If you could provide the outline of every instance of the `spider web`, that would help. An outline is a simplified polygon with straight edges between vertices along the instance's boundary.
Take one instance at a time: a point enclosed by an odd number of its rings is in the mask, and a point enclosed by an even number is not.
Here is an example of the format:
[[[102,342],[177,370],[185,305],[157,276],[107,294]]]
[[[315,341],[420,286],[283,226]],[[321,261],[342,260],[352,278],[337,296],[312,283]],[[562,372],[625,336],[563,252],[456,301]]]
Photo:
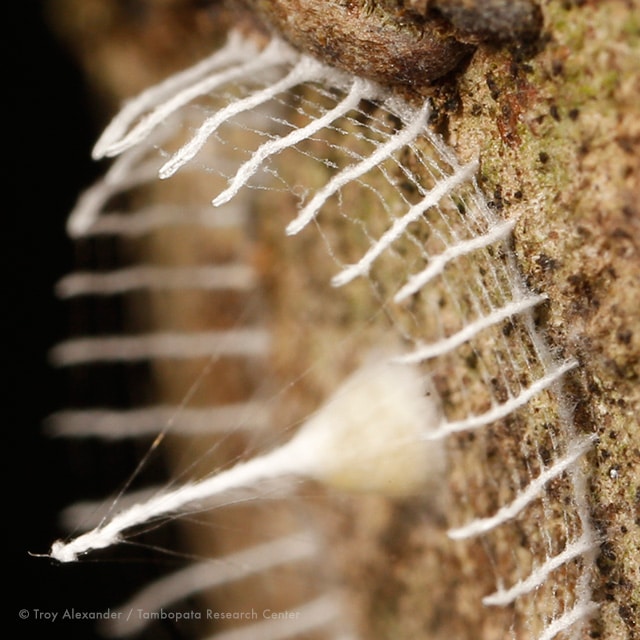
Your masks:
[[[187,445],[172,473],[173,486],[232,460],[246,447],[258,449],[282,434],[282,425],[298,425],[313,408],[311,401],[298,407],[290,390],[310,379],[311,397],[327,395],[349,368],[371,348],[402,345],[395,359],[418,366],[431,381],[442,410],[442,422],[424,438],[446,445],[448,454],[446,518],[458,565],[474,567],[493,586],[484,596],[483,638],[532,638],[579,637],[583,621],[594,612],[589,583],[596,540],[590,524],[582,459],[593,442],[574,425],[571,398],[562,386],[576,363],[550,348],[536,320],[540,308],[553,302],[526,287],[510,243],[515,221],[501,218],[488,204],[477,183],[478,161],[462,163],[429,127],[429,104],[413,106],[375,85],[324,66],[274,41],[262,51],[233,34],[227,46],[207,61],[153,89],[127,106],[96,145],[96,155],[119,155],[106,177],[81,199],[68,224],[75,237],[113,236],[125,241],[153,232],[155,246],[177,242],[167,228],[195,227],[203,245],[199,264],[190,244],[177,251],[179,265],[134,265],[106,274],[71,274],[58,288],[67,297],[145,292],[138,304],[155,304],[168,329],[72,339],[55,347],[52,358],[67,367],[148,361],[160,387],[173,388],[173,402],[126,410],[92,409],[61,412],[51,420],[54,431],[69,436],[135,437],[192,435],[206,429],[213,444],[206,457]],[[295,525],[247,537],[245,548],[229,553],[227,566],[243,570],[214,572],[195,564],[152,590],[140,607],[156,610],[185,595],[242,579],[248,566],[275,584],[289,584],[272,573],[278,564],[300,564],[312,572],[334,548],[318,542],[316,528],[298,515]],[[352,637],[348,615],[332,596],[331,579],[316,578],[297,621],[248,623],[220,633],[215,638],[291,637],[319,629],[329,637]],[[216,310],[187,328],[172,317],[170,288],[183,296],[185,287],[216,301]],[[262,497],[286,521],[290,504],[302,509],[299,498],[268,485]],[[261,503],[239,497],[242,514],[238,530],[264,524]],[[257,242],[277,256],[260,269],[250,264]],[[457,574],[453,565],[442,570],[443,579],[460,583],[473,569]],[[191,174],[202,176],[198,194],[179,186]],[[169,182],[184,196],[172,206],[163,195]],[[330,326],[338,321],[347,327],[336,346]],[[87,505],[69,517],[74,524],[87,517]],[[198,316],[197,301],[190,313],[183,307],[175,317]],[[240,382],[220,391],[218,380],[231,378]],[[265,293],[265,276],[279,280]],[[122,508],[126,492],[107,509]],[[126,212],[113,207],[126,194]]]

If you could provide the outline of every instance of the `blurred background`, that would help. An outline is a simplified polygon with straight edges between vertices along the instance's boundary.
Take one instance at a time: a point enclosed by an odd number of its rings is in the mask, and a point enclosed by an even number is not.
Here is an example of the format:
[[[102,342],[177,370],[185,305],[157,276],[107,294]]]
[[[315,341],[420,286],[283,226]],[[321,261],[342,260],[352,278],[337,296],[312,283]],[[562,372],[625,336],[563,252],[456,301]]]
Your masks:
[[[5,361],[5,401],[9,408],[4,427],[9,446],[6,469],[9,506],[4,517],[9,537],[7,552],[12,577],[9,616],[22,636],[62,631],[68,639],[97,637],[94,622],[56,622],[38,621],[36,610],[59,613],[59,620],[66,608],[84,611],[100,609],[120,600],[117,594],[118,568],[105,562],[94,564],[90,589],[85,580],[87,565],[60,566],[46,558],[31,557],[30,553],[46,553],[53,539],[62,535],[57,523],[59,511],[78,496],[78,463],[70,463],[68,444],[45,437],[42,432],[43,418],[61,407],[66,394],[61,377],[47,363],[47,351],[68,332],[65,310],[52,294],[55,281],[70,269],[73,258],[72,248],[64,233],[65,219],[79,192],[103,169],[90,160],[90,151],[97,129],[90,112],[87,91],[81,73],[70,55],[54,35],[45,15],[45,2],[30,0],[7,7],[9,23],[5,39],[5,70],[10,76],[4,94],[9,98],[9,120],[4,124],[8,137],[4,184],[10,190],[4,214],[8,229],[5,257],[4,335],[9,357]],[[19,611],[25,609],[29,618],[22,621]]]

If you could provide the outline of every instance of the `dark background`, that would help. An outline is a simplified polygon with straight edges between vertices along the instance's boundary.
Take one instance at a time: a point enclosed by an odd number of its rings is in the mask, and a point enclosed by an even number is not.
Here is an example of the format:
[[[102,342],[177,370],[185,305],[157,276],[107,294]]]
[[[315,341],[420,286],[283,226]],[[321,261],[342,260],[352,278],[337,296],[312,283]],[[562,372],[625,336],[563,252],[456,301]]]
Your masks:
[[[46,21],[43,1],[21,0],[3,9],[10,21],[3,41],[8,112],[5,105],[3,182],[8,191],[2,216],[9,229],[5,233],[3,322],[5,351],[4,366],[5,442],[9,442],[5,462],[7,504],[3,519],[8,541],[4,557],[9,560],[9,588],[8,625],[22,637],[63,634],[67,640],[100,637],[94,622],[60,621],[64,610],[100,611],[118,604],[147,577],[148,565],[135,560],[91,559],[76,564],[60,565],[48,558],[29,555],[48,552],[51,542],[62,535],[57,518],[62,508],[95,490],[101,473],[93,453],[101,444],[80,447],[44,436],[42,424],[47,415],[64,407],[67,392],[59,372],[48,366],[47,351],[68,335],[69,320],[64,306],[52,294],[55,281],[73,268],[73,248],[64,231],[65,220],[80,191],[105,169],[91,162],[89,152],[98,132],[92,117],[86,83],[71,56],[58,41]],[[60,614],[57,622],[38,621],[35,609]],[[170,637],[170,630],[155,630],[154,638]],[[25,621],[18,615],[23,608],[29,614]]]
[[[65,608],[93,609],[101,599],[108,577],[101,576],[93,589],[88,587],[86,565],[60,567],[47,558],[31,557],[30,553],[47,553],[51,541],[62,534],[57,525],[58,512],[70,501],[77,479],[71,471],[65,443],[46,438],[41,430],[44,418],[60,406],[65,394],[61,378],[48,364],[47,351],[67,333],[64,308],[53,296],[53,285],[60,276],[70,270],[74,254],[64,232],[65,219],[80,190],[98,173],[89,158],[90,146],[95,134],[81,72],[54,36],[45,20],[43,2],[26,0],[4,8],[10,17],[4,64],[10,79],[8,84],[9,112],[4,124],[9,140],[5,148],[10,158],[5,166],[5,185],[9,190],[3,215],[10,228],[5,236],[5,269],[4,334],[9,358],[5,360],[5,401],[9,409],[4,426],[5,438],[9,441],[6,483],[9,506],[4,515],[5,530],[9,534],[8,553],[11,568],[9,620],[21,637],[62,633],[68,638],[92,638],[95,634],[94,624],[36,621],[35,610],[63,612]],[[21,609],[27,610],[29,618],[23,621],[18,614]]]

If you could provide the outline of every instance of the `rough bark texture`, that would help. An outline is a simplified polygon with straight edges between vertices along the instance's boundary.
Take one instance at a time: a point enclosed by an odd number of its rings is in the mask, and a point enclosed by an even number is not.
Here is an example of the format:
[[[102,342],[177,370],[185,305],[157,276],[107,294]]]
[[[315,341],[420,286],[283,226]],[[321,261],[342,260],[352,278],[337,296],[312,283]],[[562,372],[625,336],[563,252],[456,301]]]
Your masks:
[[[387,9],[368,2],[332,3],[319,3],[312,0],[258,0],[247,2],[247,6],[291,44],[313,54],[329,64],[386,84],[406,84],[418,86],[430,84],[455,68],[470,54],[472,47],[461,43],[454,38],[451,26],[439,18],[424,19],[420,14],[405,12],[395,2]]]
[[[636,63],[640,52],[638,4],[623,2],[561,4],[550,2],[544,4],[548,41],[541,52],[523,65],[514,62],[512,56],[479,51],[471,70],[461,80],[462,117],[452,120],[452,142],[463,156],[480,149],[484,187],[497,206],[509,207],[511,215],[517,215],[516,250],[530,286],[550,295],[545,325],[555,345],[580,359],[578,419],[598,433],[601,441],[592,459],[591,482],[594,520],[604,539],[598,567],[601,573],[596,592],[603,605],[603,638],[636,638],[640,608],[639,522],[640,450],[640,304],[637,299],[640,285],[640,213],[637,202],[640,191],[640,82]]]
[[[615,640],[632,640],[640,636],[640,216],[640,75],[640,13],[636,2],[567,2],[543,1],[544,34],[536,51],[481,46],[456,80],[429,90],[437,106],[436,123],[463,161],[480,154],[482,186],[495,207],[518,219],[514,247],[529,286],[550,296],[541,321],[553,343],[563,354],[577,357],[582,365],[571,381],[581,430],[599,434],[597,448],[588,458],[593,518],[603,541],[594,583],[596,599],[602,603],[600,619],[584,635]],[[484,609],[479,600],[493,587],[473,544],[460,551],[446,536],[438,515],[425,522],[421,501],[398,504],[373,497],[350,499],[333,495],[331,515],[321,509],[322,526],[336,541],[334,562],[340,569],[368,638],[503,637],[510,615]],[[50,5],[56,27],[77,54],[92,81],[103,119],[125,98],[199,58],[220,43],[229,24],[239,18],[249,25],[251,20],[218,3],[199,11],[188,1],[128,3],[109,0],[57,0]],[[292,379],[314,363],[314,373],[290,400],[291,414],[278,416],[286,425],[313,408],[352,366],[361,344],[354,340],[340,359],[322,362],[325,350],[373,316],[373,309],[362,306],[357,286],[350,300],[328,298],[326,284],[334,273],[323,249],[309,239],[292,242],[282,235],[283,220],[291,219],[295,200],[284,195],[268,205],[283,216],[263,216],[253,259],[263,272],[272,309],[282,380]],[[384,322],[362,337],[363,345],[384,341],[387,327]],[[309,322],[315,323],[313,335],[294,335]],[[295,263],[295,270],[280,267]]]

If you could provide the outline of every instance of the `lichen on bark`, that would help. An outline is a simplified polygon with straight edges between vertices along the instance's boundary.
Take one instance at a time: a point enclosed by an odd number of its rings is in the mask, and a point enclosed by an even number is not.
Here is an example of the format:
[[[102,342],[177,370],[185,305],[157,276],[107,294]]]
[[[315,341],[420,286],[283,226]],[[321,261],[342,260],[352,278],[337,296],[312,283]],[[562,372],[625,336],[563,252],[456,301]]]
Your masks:
[[[561,351],[579,358],[581,366],[573,386],[580,428],[596,431],[601,439],[591,460],[590,481],[594,521],[603,538],[603,552],[599,561],[600,575],[596,581],[596,598],[602,602],[602,637],[626,640],[637,636],[640,611],[640,529],[638,491],[640,484],[640,305],[637,300],[640,289],[640,213],[637,202],[640,191],[640,79],[636,71],[640,52],[640,27],[636,5],[625,2],[593,3],[544,2],[546,41],[541,52],[524,62],[506,53],[479,51],[460,82],[461,113],[451,118],[450,139],[463,157],[481,152],[483,187],[495,205],[518,219],[515,234],[515,249],[530,287],[550,295],[542,326]]]

